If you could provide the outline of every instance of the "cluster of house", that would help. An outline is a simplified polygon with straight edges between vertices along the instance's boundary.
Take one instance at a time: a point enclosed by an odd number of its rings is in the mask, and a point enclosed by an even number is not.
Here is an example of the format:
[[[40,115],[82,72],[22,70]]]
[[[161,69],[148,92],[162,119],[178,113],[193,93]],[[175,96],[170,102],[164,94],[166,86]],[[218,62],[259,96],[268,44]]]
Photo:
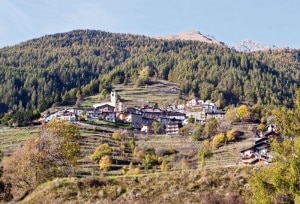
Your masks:
[[[279,141],[283,140],[282,139],[276,129],[276,125],[269,125],[266,131],[264,132],[257,132],[257,138],[253,145],[248,147],[244,148],[240,151],[241,155],[241,159],[243,164],[247,165],[261,163],[265,164],[271,162],[273,157],[270,151],[270,144],[271,140],[275,139]]]
[[[218,109],[216,105],[208,101],[204,102],[203,100],[194,99],[190,100],[185,104],[169,106],[169,107],[163,109],[151,106],[145,106],[140,108],[136,107],[128,107],[118,99],[116,92],[111,92],[110,101],[97,104],[95,104],[90,108],[73,108],[55,112],[44,118],[46,122],[55,118],[58,119],[64,119],[73,122],[82,119],[90,121],[97,120],[101,120],[113,122],[120,121],[130,123],[133,128],[146,132],[152,132],[152,123],[156,121],[160,123],[166,134],[174,135],[178,135],[180,127],[181,127],[187,123],[187,117],[193,117],[198,122],[203,122],[208,118],[224,118],[225,112]]]
[[[183,109],[186,114],[187,117],[194,117],[196,121],[200,122],[204,122],[206,119],[211,118],[223,118],[225,114],[225,112],[221,110],[219,110],[217,106],[213,103],[209,101],[204,101],[200,99],[191,99],[184,105],[185,104],[179,106],[183,107]]]

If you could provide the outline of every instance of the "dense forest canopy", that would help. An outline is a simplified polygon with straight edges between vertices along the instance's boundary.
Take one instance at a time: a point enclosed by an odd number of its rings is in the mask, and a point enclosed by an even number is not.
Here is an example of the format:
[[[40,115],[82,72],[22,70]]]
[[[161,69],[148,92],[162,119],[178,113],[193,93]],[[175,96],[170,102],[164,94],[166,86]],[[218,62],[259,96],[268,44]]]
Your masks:
[[[0,49],[0,114],[10,111],[22,111],[38,109],[42,111],[56,103],[74,103],[79,95],[83,96],[101,92],[104,94],[111,89],[113,83],[127,83],[129,79],[134,80],[142,69],[146,67],[150,70],[150,75],[162,78],[179,84],[183,93],[197,96],[219,102],[220,106],[245,102],[252,104],[291,106],[295,90],[299,88],[300,70],[300,50],[281,49],[262,52],[246,53],[238,52],[231,48],[195,41],[174,41],[160,40],[138,35],[108,33],[108,32],[88,30],[77,30],[65,33],[50,35],[28,41],[15,46]]]

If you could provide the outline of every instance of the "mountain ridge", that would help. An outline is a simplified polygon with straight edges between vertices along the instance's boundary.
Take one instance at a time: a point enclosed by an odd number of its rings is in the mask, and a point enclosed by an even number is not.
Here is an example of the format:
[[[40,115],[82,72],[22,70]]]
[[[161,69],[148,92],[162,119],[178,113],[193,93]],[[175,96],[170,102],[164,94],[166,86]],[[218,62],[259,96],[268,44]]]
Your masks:
[[[225,43],[218,40],[213,36],[211,35],[207,35],[203,34],[199,31],[193,30],[189,30],[187,31],[181,32],[173,35],[159,36],[155,36],[152,38],[167,40],[188,40],[204,42],[209,43],[216,44],[221,46],[225,46]]]

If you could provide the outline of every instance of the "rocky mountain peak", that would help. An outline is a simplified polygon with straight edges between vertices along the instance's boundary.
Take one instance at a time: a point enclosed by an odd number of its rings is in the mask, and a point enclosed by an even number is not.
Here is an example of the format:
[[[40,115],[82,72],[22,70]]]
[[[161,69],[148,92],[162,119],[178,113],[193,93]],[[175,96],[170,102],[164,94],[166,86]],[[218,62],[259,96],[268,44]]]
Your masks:
[[[157,37],[154,38],[158,39],[173,40],[190,40],[204,42],[211,43],[224,46],[226,44],[216,39],[214,36],[202,34],[200,31],[193,30],[189,30],[189,31],[182,32],[174,35],[169,35]]]

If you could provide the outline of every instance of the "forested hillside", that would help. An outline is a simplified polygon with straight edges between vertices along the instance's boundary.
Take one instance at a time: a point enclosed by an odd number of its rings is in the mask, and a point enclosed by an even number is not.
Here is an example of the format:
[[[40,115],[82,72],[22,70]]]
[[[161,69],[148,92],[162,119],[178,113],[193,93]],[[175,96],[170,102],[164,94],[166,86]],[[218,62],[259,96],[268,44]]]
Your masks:
[[[75,103],[76,98],[100,92],[104,94],[111,89],[111,83],[127,83],[130,79],[139,85],[148,82],[138,80],[142,70],[146,68],[151,76],[162,78],[179,84],[183,92],[187,94],[193,94],[204,99],[211,99],[223,107],[232,103],[247,102],[251,104],[258,103],[264,105],[269,104],[291,106],[294,92],[300,86],[300,50],[275,50],[263,52],[247,53],[241,53],[229,48],[195,41],[170,41],[154,39],[148,37],[128,34],[115,34],[101,31],[83,30],[77,30],[71,32],[46,36],[25,42],[16,46],[0,49],[0,114],[9,111],[21,111],[39,109],[41,112],[55,103]]]

